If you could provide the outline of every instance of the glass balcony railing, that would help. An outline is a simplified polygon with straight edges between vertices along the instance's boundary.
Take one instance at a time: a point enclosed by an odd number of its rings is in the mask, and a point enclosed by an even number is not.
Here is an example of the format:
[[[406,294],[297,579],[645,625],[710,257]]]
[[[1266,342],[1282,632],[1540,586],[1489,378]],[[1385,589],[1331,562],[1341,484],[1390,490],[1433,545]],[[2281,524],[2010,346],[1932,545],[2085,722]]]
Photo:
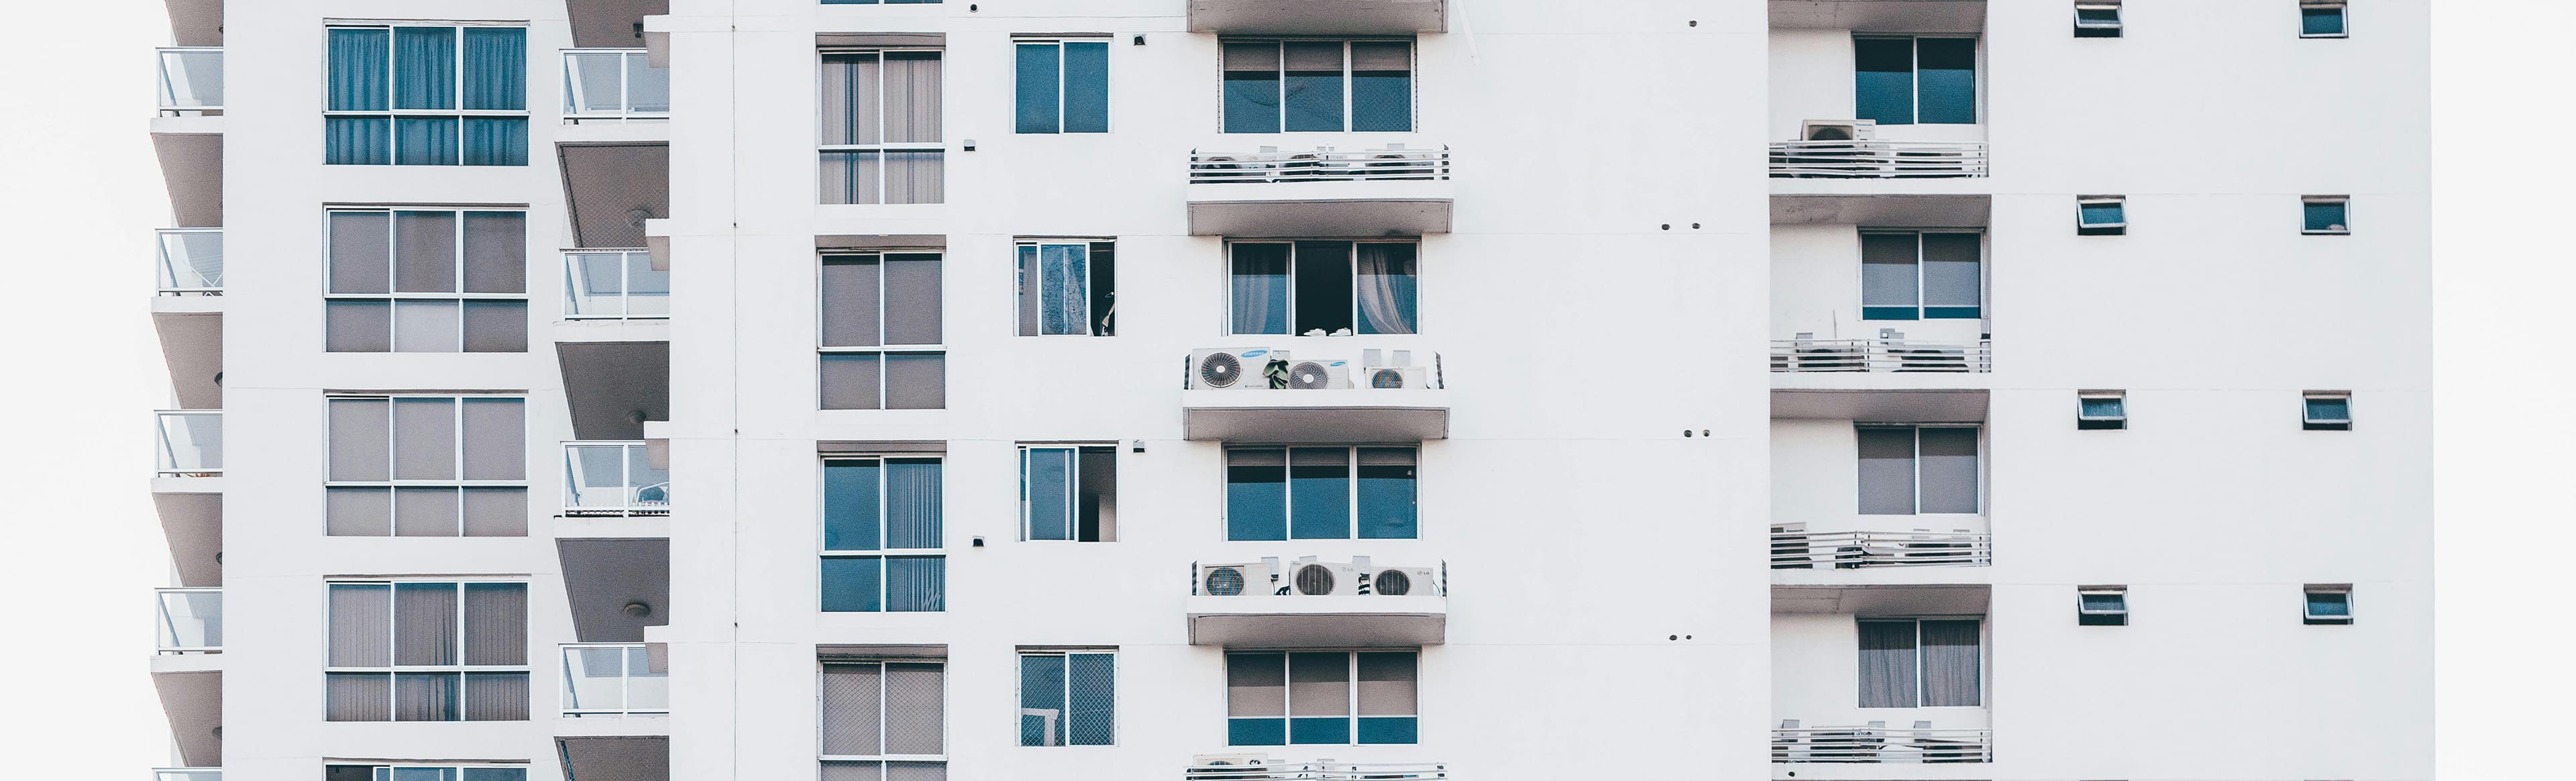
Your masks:
[[[221,114],[224,106],[223,83],[223,50],[218,47],[159,48],[159,105],[162,116],[212,116]]]
[[[652,270],[649,253],[643,250],[579,250],[565,252],[566,282],[565,318],[570,319],[663,319],[669,316],[670,272]]]
[[[568,718],[584,717],[669,714],[668,673],[651,671],[645,644],[567,644],[560,647],[563,666],[562,715]]]
[[[163,295],[221,295],[223,283],[223,234],[221,228],[174,228],[158,230],[158,292]]]
[[[157,590],[159,651],[164,654],[221,652],[222,647],[222,591],[218,588],[165,588]]]
[[[154,781],[222,781],[222,770],[213,768],[160,768],[154,770]]]
[[[223,469],[222,446],[222,412],[217,410],[191,410],[187,411],[161,411],[156,413],[158,441],[158,475],[165,477],[219,477]]]
[[[652,469],[647,461],[647,444],[640,442],[572,442],[565,445],[566,498],[564,512],[565,516],[668,516],[670,509],[669,471]]]
[[[667,120],[670,114],[668,69],[652,67],[643,49],[575,49],[564,51],[564,123],[572,124]]]

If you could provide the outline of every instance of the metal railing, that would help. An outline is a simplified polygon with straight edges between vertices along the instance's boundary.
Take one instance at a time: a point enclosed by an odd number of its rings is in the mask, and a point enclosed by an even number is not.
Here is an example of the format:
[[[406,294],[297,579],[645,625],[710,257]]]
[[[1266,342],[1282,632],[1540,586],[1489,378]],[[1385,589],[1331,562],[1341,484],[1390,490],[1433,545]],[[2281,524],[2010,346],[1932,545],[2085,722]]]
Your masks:
[[[645,442],[568,442],[564,444],[566,485],[564,516],[571,517],[665,516],[670,512],[670,478],[667,470],[650,469]]]
[[[1992,761],[1992,734],[1988,729],[1892,729],[1878,725],[1846,727],[1787,728],[1773,730],[1770,749],[1773,763],[1983,763]]]
[[[1878,532],[1811,533],[1800,531],[1774,531],[1771,536],[1771,568],[1780,569],[1838,568],[1845,569],[1892,566],[1991,566],[1991,535],[1982,533]]]
[[[161,654],[214,653],[222,651],[222,590],[218,588],[156,588],[158,648]]]
[[[169,228],[157,230],[158,260],[158,293],[162,295],[221,295],[223,285],[223,232],[221,228]]]
[[[1252,349],[1201,350],[1210,354],[1185,356],[1183,389],[1299,390],[1364,389],[1446,389],[1441,354],[1432,353],[1429,366],[1412,365],[1411,351],[1396,351],[1364,350],[1361,360],[1329,359],[1295,360],[1289,351],[1264,349],[1255,357]],[[1373,365],[1376,360],[1395,365]]]
[[[172,410],[156,412],[158,455],[158,475],[165,477],[219,477],[223,470],[222,447],[222,412],[218,410]]]
[[[223,771],[219,768],[157,768],[152,771],[154,775],[154,781],[221,781]]]
[[[1378,564],[1363,556],[1346,562],[1327,562],[1306,557],[1284,563],[1277,557],[1267,557],[1255,563],[1192,564],[1192,596],[1299,596],[1322,595],[1448,596],[1445,561],[1430,566]]]
[[[569,319],[665,319],[669,317],[670,272],[652,270],[649,252],[642,250],[582,250],[565,250],[565,317]]]
[[[1396,144],[1383,149],[1341,152],[1325,146],[1308,151],[1282,152],[1271,146],[1252,153],[1205,153],[1191,150],[1188,182],[1192,183],[1304,182],[1319,181],[1414,181],[1450,179],[1450,156],[1447,146],[1436,149],[1408,149]]]
[[[571,49],[563,51],[563,121],[567,124],[600,123],[622,123],[632,121],[665,121],[670,117],[668,69],[652,67],[644,49]]]
[[[175,47],[158,49],[159,73],[159,109],[162,116],[214,116],[223,114],[223,49],[219,47]]]
[[[562,715],[568,718],[600,716],[657,715],[669,713],[668,673],[651,672],[647,647],[640,643],[586,643],[560,645],[563,670]]]
[[[1991,340],[1982,340],[1972,343],[1912,341],[1900,339],[1861,339],[1839,340],[1792,339],[1771,341],[1770,370],[1774,372],[1944,372],[1991,373]]]
[[[1772,178],[1969,178],[1989,176],[1987,144],[1983,142],[1886,141],[1876,140],[1834,140],[1830,141],[1774,141],[1769,145],[1769,171]]]
[[[1300,763],[1195,765],[1185,768],[1185,781],[1348,781],[1448,779],[1445,763],[1377,764],[1358,764],[1323,762]]]

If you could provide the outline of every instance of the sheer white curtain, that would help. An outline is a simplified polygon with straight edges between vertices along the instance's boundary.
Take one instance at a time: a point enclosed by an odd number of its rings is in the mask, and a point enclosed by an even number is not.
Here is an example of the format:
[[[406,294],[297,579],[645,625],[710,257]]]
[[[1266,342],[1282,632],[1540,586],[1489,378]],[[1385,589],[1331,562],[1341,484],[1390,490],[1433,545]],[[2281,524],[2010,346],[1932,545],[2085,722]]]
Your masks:
[[[1362,243],[1357,245],[1357,299],[1360,317],[1357,332],[1364,334],[1411,334],[1416,332],[1416,298],[1415,245],[1390,243]]]

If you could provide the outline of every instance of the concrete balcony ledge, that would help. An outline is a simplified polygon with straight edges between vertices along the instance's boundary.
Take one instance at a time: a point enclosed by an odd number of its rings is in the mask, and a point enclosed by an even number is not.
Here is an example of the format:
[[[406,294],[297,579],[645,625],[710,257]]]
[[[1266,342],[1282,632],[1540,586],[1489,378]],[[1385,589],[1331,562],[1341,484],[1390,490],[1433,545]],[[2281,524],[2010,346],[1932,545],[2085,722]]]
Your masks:
[[[1273,557],[1252,563],[1198,563],[1187,610],[1192,644],[1223,647],[1322,648],[1416,647],[1443,643],[1445,638],[1447,584],[1445,565],[1380,564],[1364,556],[1330,563],[1310,557],[1285,562]]]
[[[1374,35],[1446,32],[1446,0],[1189,0],[1187,11],[1188,31],[1197,32],[1315,35]]]
[[[1450,154],[1445,147],[1412,148],[1392,143],[1378,149],[1338,150],[1330,147],[1285,151],[1263,146],[1256,151],[1195,151],[1191,154],[1187,190],[1191,234],[1248,238],[1336,236],[1341,237],[1408,236],[1450,232],[1455,191],[1450,174]]]
[[[1186,440],[1280,444],[1315,443],[1408,442],[1448,438],[1450,402],[1446,389],[1416,389],[1343,388],[1307,390],[1184,390],[1182,394]]]

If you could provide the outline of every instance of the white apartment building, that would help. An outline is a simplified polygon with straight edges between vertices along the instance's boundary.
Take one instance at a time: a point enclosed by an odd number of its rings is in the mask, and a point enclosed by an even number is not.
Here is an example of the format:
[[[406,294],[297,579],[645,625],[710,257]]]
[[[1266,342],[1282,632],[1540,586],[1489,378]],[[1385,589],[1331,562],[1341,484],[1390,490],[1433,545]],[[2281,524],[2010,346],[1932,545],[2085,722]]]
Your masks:
[[[172,727],[171,781],[1774,778],[1804,781],[2407,781],[2431,776],[2428,137],[2424,0],[999,0],[174,0],[153,134],[172,199],[152,311],[171,373],[153,493],[173,559],[151,671]]]

